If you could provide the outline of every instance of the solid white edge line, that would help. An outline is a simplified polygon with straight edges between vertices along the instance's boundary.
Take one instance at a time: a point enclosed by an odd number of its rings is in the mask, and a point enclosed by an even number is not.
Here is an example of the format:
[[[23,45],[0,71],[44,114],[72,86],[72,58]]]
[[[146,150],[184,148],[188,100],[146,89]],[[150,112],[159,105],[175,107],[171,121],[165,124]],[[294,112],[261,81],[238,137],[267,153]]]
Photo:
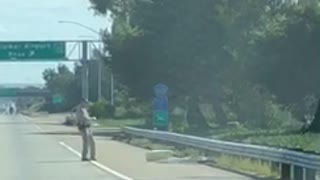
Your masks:
[[[64,143],[65,142],[59,142],[59,144],[71,152],[79,157],[81,157],[81,154],[77,151],[72,148]]]
[[[115,176],[121,178],[123,180],[133,180],[135,179],[126,176],[112,169],[107,167],[104,165],[96,161],[90,161],[90,163],[103,170],[114,175]],[[81,157],[81,154],[77,151],[63,142],[59,142],[59,144],[71,152],[79,157]]]

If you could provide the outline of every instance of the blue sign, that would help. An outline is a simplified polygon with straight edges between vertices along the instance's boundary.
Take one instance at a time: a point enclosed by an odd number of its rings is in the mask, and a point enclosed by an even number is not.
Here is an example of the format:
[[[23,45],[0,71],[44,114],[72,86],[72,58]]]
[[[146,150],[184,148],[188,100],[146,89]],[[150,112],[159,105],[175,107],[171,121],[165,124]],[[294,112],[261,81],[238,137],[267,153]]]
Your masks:
[[[168,101],[167,97],[155,97],[153,100],[153,110],[162,111],[167,111],[168,109]]]
[[[157,97],[160,96],[166,96],[168,89],[168,87],[166,85],[162,84],[158,84],[154,86],[154,90],[155,94]]]
[[[169,122],[168,103],[168,99],[166,93],[167,95],[168,88],[166,85],[162,84],[158,84],[154,86],[154,90],[155,96],[152,103],[153,111],[153,124],[154,128],[166,130],[168,127]]]

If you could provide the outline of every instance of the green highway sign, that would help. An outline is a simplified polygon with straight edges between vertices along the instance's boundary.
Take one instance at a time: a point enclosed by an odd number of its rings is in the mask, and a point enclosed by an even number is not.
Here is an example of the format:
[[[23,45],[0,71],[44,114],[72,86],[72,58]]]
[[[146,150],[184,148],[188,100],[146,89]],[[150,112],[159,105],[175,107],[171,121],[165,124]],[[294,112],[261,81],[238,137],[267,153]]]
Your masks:
[[[11,60],[64,60],[66,56],[65,57],[66,51],[66,45],[64,41],[22,41],[16,42],[0,42],[0,61]]]
[[[0,89],[0,97],[14,97],[18,94],[17,93],[16,89],[12,88],[3,88],[5,89]]]
[[[59,95],[54,95],[52,98],[52,103],[55,104],[61,104],[63,101],[63,97]]]
[[[153,114],[153,126],[157,128],[167,128],[169,123],[169,115],[167,111],[154,111]]]

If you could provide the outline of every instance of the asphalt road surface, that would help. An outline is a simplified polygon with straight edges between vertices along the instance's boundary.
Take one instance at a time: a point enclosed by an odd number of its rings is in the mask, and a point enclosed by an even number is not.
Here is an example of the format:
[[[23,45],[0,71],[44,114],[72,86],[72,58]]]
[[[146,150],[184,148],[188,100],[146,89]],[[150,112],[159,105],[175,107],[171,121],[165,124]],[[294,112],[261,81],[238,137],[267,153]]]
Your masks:
[[[170,163],[154,163],[145,161],[145,154],[149,151],[136,147],[127,144],[115,141],[106,136],[100,136],[96,135],[97,156],[98,162],[80,162],[81,139],[76,128],[63,126],[60,124],[64,119],[64,115],[42,115],[38,117],[28,117],[20,115],[10,116],[0,115],[0,180],[121,180],[223,180],[252,180],[252,178],[247,177],[234,173],[198,164]]]
[[[113,180],[120,179],[103,170],[96,167],[91,162],[81,162],[79,157],[64,147],[52,136],[45,136],[37,134],[40,130],[38,126],[29,122],[21,116],[10,116],[0,115],[0,179],[3,180]]]

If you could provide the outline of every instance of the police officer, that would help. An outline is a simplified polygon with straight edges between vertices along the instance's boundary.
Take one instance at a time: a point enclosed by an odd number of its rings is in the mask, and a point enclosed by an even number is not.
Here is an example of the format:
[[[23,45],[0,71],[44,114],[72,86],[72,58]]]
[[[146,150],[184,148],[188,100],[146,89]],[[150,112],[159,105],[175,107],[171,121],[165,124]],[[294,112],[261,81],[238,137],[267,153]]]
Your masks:
[[[92,121],[96,118],[90,116],[88,112],[88,109],[89,103],[87,99],[82,99],[82,101],[79,106],[76,107],[76,111],[77,125],[79,130],[82,137],[83,142],[82,153],[82,161],[96,160],[96,156],[95,143],[92,131]],[[87,158],[88,151],[90,148],[90,159]]]

